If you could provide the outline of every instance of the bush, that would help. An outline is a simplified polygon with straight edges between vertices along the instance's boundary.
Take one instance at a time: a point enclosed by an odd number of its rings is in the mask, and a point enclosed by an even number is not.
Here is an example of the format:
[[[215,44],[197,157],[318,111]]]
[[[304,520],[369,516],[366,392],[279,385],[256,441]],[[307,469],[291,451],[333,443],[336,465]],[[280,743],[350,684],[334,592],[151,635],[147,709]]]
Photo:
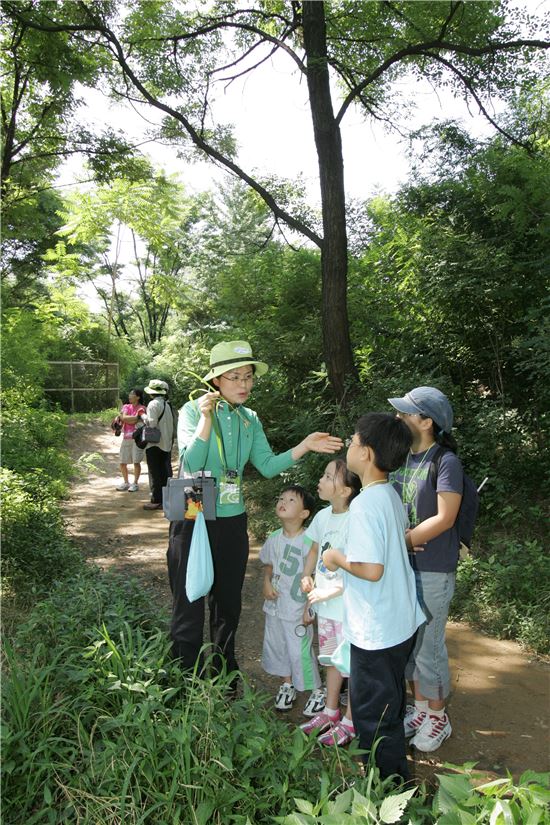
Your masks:
[[[541,654],[550,653],[550,558],[539,541],[526,539],[515,539],[498,536],[489,540],[486,554],[476,557],[470,556],[459,564],[456,590],[452,605],[452,618],[471,621],[491,634],[501,638],[516,639]]]
[[[60,496],[65,492],[67,480],[71,473],[71,463],[65,451],[66,427],[67,416],[58,410],[51,410],[41,397],[41,393],[31,387],[19,383],[17,386],[3,392],[2,427],[3,431],[2,450],[2,462],[4,467],[20,474],[34,473],[40,471],[41,475],[35,481],[37,487],[42,486],[45,477],[50,485],[51,495]]]
[[[13,592],[25,596],[47,592],[54,582],[75,571],[82,562],[80,555],[66,537],[62,517],[49,479],[43,470],[26,476],[1,468],[0,473],[0,488],[3,506],[1,571],[4,584]]]

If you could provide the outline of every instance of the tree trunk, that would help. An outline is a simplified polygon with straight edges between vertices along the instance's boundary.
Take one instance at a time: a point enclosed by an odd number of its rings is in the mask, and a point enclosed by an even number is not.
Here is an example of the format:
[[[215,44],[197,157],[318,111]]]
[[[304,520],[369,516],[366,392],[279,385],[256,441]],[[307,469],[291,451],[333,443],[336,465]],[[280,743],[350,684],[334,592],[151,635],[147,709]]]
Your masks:
[[[347,279],[348,251],[346,225],[343,159],[340,129],[335,120],[332,104],[327,56],[325,13],[324,2],[314,1],[302,2],[304,44],[307,60],[307,78],[315,141],[319,166],[324,240],[321,251],[322,279],[322,317],[324,354],[330,383],[337,397],[340,401],[344,397],[346,378],[357,377],[352,352],[347,309]]]

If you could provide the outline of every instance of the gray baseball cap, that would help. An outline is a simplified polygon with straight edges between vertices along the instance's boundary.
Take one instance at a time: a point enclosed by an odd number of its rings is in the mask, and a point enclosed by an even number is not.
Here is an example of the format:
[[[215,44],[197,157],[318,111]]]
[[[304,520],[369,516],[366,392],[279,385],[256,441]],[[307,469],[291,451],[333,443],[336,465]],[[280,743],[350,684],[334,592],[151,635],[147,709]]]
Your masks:
[[[420,414],[430,418],[445,432],[450,433],[453,423],[453,411],[450,403],[446,395],[436,388],[423,386],[415,388],[401,398],[388,398],[389,402],[398,412],[411,415]]]

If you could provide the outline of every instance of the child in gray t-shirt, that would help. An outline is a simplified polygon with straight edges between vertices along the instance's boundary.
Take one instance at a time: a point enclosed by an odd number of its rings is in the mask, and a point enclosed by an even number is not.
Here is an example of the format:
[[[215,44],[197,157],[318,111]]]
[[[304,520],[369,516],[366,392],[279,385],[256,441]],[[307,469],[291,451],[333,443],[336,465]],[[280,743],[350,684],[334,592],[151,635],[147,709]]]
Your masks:
[[[295,485],[284,489],[278,498],[276,512],[282,526],[268,537],[260,552],[260,559],[264,565],[264,575],[263,584],[265,623],[262,658],[262,666],[267,673],[282,677],[282,682],[275,700],[275,707],[279,710],[291,710],[298,691],[319,689],[321,682],[317,665],[312,649],[313,627],[303,625],[302,618],[306,597],[300,586],[305,560],[311,546],[311,541],[304,532],[304,523],[311,513],[314,506],[313,497],[302,487]]]

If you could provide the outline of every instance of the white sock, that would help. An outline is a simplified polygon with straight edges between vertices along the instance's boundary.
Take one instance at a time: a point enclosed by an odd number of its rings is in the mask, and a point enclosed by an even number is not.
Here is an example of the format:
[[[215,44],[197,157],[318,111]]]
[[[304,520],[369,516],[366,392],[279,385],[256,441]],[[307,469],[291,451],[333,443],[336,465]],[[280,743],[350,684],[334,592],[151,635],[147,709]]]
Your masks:
[[[429,708],[429,701],[427,700],[416,700],[415,698],[415,707],[419,713],[422,712],[428,713],[431,712]]]
[[[435,710],[431,708],[429,708],[429,714],[438,718],[443,718],[445,714],[445,708],[444,708],[440,710]]]
[[[355,730],[354,726],[353,721],[346,716],[344,716],[342,720],[342,724],[352,730]]]
[[[323,710],[323,712],[333,719],[335,719],[339,717],[340,713],[339,714],[339,709],[334,709],[326,707]]]

